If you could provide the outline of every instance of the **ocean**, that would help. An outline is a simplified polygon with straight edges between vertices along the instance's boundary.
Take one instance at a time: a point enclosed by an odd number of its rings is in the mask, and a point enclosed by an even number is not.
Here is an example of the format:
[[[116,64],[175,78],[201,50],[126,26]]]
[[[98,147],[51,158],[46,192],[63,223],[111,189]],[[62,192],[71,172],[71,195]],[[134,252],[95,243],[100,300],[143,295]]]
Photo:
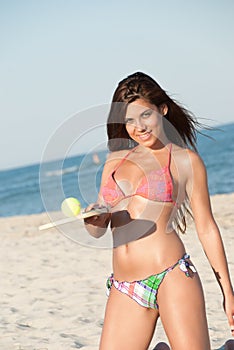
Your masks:
[[[38,164],[8,170],[0,171],[0,216],[3,217],[19,215],[26,215],[48,211],[55,211],[60,210],[61,201],[66,197],[77,197],[80,201],[83,208],[89,203],[95,202],[100,183],[102,170],[106,157],[107,151],[101,151],[96,154],[84,154],[68,158],[61,165],[61,161],[53,161],[42,165]],[[204,130],[203,132],[210,137],[198,135],[198,151],[207,167],[209,191],[211,195],[234,192],[234,168],[233,164],[234,158],[234,123],[219,126],[212,130]]]

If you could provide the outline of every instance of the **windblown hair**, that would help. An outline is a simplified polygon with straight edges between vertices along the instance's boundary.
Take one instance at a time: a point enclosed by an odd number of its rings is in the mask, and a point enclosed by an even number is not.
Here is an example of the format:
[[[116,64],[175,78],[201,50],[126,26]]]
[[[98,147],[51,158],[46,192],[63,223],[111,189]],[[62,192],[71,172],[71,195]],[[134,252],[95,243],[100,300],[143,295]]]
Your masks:
[[[189,146],[196,152],[197,129],[202,126],[196,119],[194,115],[177,102],[168,96],[168,95],[153,78],[141,72],[137,72],[130,75],[126,78],[120,81],[114,93],[107,122],[108,146],[110,151],[114,151],[126,149],[130,149],[136,146],[137,144],[128,134],[125,125],[125,116],[128,104],[133,102],[139,99],[143,99],[153,105],[157,106],[158,108],[163,105],[167,106],[168,110],[167,114],[162,118],[165,125],[164,131],[168,139],[172,142],[180,146]],[[188,197],[182,205],[178,210],[175,221],[176,227],[180,232],[185,233],[186,227],[185,212],[189,213],[192,218],[192,214],[189,205]],[[171,129],[166,126],[171,125]],[[170,130],[175,130],[171,132]]]

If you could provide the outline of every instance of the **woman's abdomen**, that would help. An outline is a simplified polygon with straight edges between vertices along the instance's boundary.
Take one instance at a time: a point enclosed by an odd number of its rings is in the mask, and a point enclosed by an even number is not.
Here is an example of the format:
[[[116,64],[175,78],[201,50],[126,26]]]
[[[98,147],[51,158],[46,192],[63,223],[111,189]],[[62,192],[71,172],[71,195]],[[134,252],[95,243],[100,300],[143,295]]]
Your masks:
[[[169,233],[158,229],[155,232],[145,237],[120,245],[113,250],[113,269],[114,275],[117,280],[133,281],[143,279],[151,275],[159,273],[175,263],[179,259],[182,257],[185,252],[184,246],[180,238],[174,230]]]

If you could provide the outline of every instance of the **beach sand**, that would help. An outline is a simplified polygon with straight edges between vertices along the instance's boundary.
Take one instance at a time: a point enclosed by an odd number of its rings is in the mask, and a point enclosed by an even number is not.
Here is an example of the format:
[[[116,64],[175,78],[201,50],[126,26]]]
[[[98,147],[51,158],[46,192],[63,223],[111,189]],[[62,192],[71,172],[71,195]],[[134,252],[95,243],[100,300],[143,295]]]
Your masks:
[[[0,348],[4,350],[80,349],[91,350],[97,349],[102,325],[106,300],[105,287],[106,278],[112,270],[111,265],[111,249],[95,249],[82,246],[69,239],[55,229],[44,231],[38,231],[38,226],[49,221],[47,213],[36,215],[0,218],[1,243],[0,248],[0,297],[1,301],[0,326]],[[187,250],[190,254],[199,272],[203,285],[206,301],[207,313],[212,349],[219,349],[227,340],[232,338],[226,318],[222,308],[222,298],[221,293],[212,271],[206,259],[195,233],[193,225],[190,225],[188,232],[183,238]],[[226,194],[211,197],[214,216],[220,228],[226,250],[231,276],[234,272],[233,235],[234,219],[233,215],[234,201],[234,194]],[[168,341],[161,326],[160,321],[151,344],[150,350],[160,341]],[[87,235],[81,222],[77,222],[76,227],[82,234]]]

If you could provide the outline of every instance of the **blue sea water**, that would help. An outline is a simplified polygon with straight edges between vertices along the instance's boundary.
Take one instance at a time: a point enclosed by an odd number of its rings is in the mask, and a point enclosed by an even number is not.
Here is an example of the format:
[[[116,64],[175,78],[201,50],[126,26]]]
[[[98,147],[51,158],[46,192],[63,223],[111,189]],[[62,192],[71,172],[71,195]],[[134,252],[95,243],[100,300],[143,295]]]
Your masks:
[[[41,168],[39,164],[8,170],[0,171],[0,217],[19,215],[24,215],[43,212],[47,210],[59,210],[63,198],[72,196],[80,199],[83,207],[96,200],[98,188],[100,184],[102,168],[106,158],[107,151],[102,151],[98,153],[100,163],[96,164],[93,160],[93,154],[79,155],[75,157],[66,158],[61,167],[61,161],[57,161],[45,163]],[[198,150],[207,168],[209,190],[211,195],[215,194],[228,193],[234,192],[234,168],[233,164],[234,156],[234,123],[230,124],[222,125],[213,130],[204,130],[204,133],[213,139],[198,134]]]

